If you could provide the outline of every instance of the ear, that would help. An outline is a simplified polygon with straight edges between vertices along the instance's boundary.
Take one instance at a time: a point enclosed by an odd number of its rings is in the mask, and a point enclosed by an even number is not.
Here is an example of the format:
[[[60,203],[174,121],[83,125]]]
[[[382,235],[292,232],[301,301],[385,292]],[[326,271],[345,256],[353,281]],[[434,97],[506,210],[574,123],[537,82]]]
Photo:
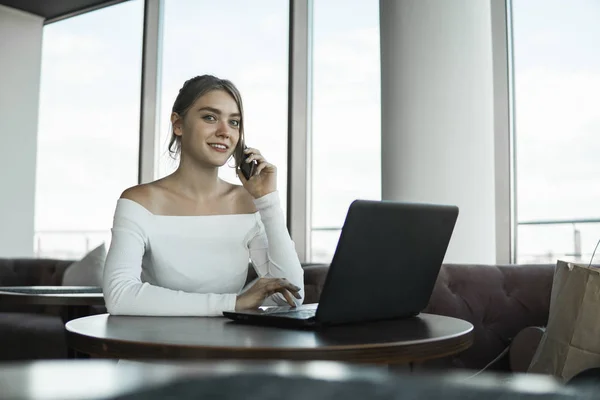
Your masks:
[[[171,115],[172,130],[174,135],[178,136],[182,136],[183,131],[182,126],[183,120],[179,115],[178,113],[174,112]]]

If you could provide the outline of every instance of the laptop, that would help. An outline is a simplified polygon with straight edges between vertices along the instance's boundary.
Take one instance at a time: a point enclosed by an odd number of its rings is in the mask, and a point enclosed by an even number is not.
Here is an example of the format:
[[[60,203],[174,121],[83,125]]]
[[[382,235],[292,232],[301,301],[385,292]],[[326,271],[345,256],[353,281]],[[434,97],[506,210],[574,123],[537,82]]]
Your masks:
[[[308,304],[295,307],[262,307],[250,310],[223,312],[224,316],[233,320],[253,324],[287,327],[316,327],[411,317],[419,314],[428,304],[452,235],[459,211],[457,206],[386,201],[356,200],[349,207],[336,249],[328,271],[318,304]]]

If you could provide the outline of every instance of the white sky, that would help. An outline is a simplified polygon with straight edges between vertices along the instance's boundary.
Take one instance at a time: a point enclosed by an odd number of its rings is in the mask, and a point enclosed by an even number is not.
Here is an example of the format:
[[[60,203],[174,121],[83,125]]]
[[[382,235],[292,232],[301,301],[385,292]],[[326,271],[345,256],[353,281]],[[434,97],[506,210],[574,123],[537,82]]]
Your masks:
[[[598,158],[600,147],[600,55],[597,48],[600,41],[600,3],[596,0],[513,0],[516,121],[518,219],[523,221],[549,219],[600,218],[600,187],[597,183],[600,172]],[[519,231],[519,246],[522,253],[557,252],[573,252],[573,229],[571,225],[555,226],[521,227]],[[583,252],[591,253],[600,236],[600,224],[581,225]]]
[[[35,230],[109,230],[115,203],[122,190],[137,183],[139,108],[143,0],[133,0],[44,27]],[[582,218],[600,217],[600,186],[595,185],[598,170],[597,155],[600,148],[600,52],[596,51],[600,38],[600,1],[590,0],[514,0],[515,93],[516,97],[518,220]],[[243,93],[248,144],[259,148],[279,169],[279,187],[285,207],[287,138],[288,0],[220,0],[166,0],[159,126],[161,130],[158,177],[170,172],[173,166],[166,152],[169,113],[179,87],[190,77],[208,72],[232,80]],[[314,9],[313,124],[313,226],[340,226],[350,202],[356,198],[380,199],[380,96],[378,14],[378,0],[316,0]],[[519,232],[519,251],[525,254],[572,251],[572,226],[552,227],[520,227]],[[337,240],[337,233],[314,233],[313,243],[322,260],[329,256]],[[600,236],[600,225],[581,226],[584,250],[590,252]],[[42,246],[82,246],[82,240],[44,237]],[[234,172],[225,166],[221,176],[235,182]]]

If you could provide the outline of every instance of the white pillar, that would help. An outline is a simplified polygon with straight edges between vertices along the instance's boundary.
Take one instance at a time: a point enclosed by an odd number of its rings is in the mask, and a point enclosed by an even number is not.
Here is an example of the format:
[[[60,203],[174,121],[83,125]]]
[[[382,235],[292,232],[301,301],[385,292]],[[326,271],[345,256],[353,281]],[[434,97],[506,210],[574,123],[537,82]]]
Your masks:
[[[382,107],[382,199],[389,200],[450,204],[460,207],[460,215],[444,262],[479,263],[496,263],[496,225],[494,123],[494,84],[491,5],[489,0],[380,0]]]
[[[36,157],[42,38],[43,18],[0,5],[0,199],[0,257],[33,257]]]

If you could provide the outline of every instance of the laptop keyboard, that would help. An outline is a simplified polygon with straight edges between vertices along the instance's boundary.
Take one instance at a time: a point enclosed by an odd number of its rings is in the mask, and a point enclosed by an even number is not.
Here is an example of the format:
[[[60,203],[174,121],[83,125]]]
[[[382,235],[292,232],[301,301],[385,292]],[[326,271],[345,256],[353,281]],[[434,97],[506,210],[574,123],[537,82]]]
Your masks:
[[[299,306],[302,307],[307,307],[305,308],[295,309],[291,309],[288,307],[275,307],[268,309],[263,310],[263,314],[273,316],[290,318],[297,319],[309,319],[315,317],[317,311],[315,307],[307,306]]]
[[[308,319],[313,318],[316,314],[316,310],[291,310],[289,311],[288,311],[268,313],[268,315],[280,317],[283,317],[297,319]]]

